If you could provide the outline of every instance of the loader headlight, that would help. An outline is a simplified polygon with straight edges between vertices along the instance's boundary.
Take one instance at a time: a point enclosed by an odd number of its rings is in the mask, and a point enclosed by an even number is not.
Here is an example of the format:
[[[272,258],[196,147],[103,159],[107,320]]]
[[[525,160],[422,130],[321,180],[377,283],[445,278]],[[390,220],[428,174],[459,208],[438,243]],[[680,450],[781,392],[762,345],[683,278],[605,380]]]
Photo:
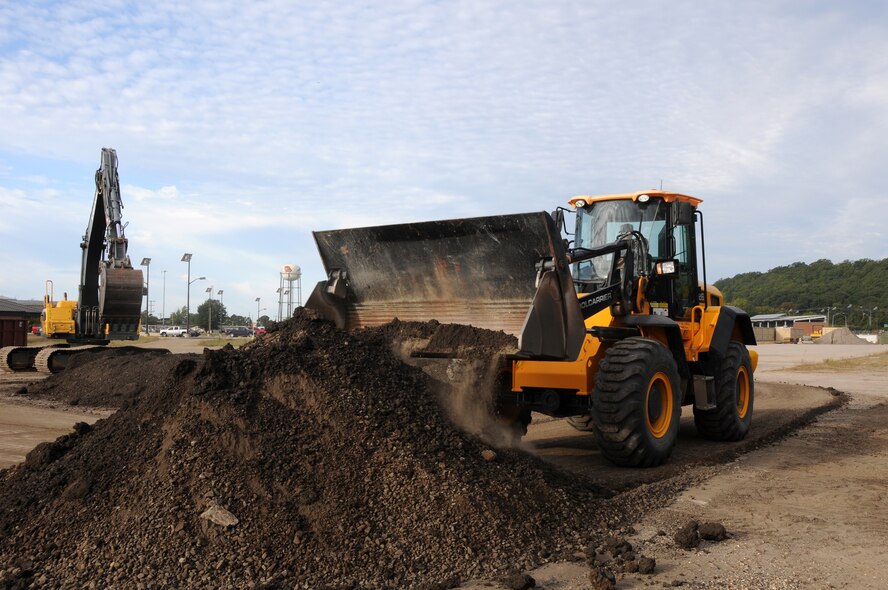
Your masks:
[[[574,202],[575,206],[577,209],[584,207],[588,204],[585,200],[581,199]]]
[[[646,194],[643,194],[638,196],[637,200],[642,203],[646,203],[650,200],[650,196]]]
[[[676,274],[677,270],[677,266],[674,260],[664,261],[656,263],[656,275],[672,275]]]

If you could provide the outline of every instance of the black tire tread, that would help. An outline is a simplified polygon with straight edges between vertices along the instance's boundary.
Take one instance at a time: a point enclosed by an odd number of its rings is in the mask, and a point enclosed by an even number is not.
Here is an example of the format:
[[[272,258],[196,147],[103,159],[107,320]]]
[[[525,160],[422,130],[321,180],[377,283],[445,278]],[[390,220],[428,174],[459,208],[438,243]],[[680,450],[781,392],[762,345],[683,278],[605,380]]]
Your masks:
[[[733,340],[729,345],[726,355],[715,376],[716,384],[716,408],[712,410],[701,410],[694,407],[694,420],[699,434],[706,439],[720,441],[738,441],[744,439],[751,425],[754,397],[754,381],[749,353],[744,345]],[[741,365],[745,363],[749,380],[750,397],[746,420],[740,420],[736,410],[735,386],[737,374]]]
[[[610,347],[600,365],[597,373],[592,415],[595,433],[599,448],[606,458],[617,465],[637,467],[650,467],[662,464],[670,456],[676,441],[680,411],[680,383],[674,359],[668,349],[657,341],[642,337],[632,337],[619,341]],[[649,434],[645,416],[645,397],[654,366],[659,371],[664,371],[672,384],[673,394],[673,417],[666,438],[654,441]]]

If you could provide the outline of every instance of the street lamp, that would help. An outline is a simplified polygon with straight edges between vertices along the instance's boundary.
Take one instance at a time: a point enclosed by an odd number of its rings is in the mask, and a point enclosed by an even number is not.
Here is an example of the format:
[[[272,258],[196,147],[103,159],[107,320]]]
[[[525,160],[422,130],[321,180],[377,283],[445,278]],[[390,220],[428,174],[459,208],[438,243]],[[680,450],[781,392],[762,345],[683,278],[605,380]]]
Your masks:
[[[257,315],[256,324],[258,327],[258,322],[260,310],[260,303],[261,297],[257,297],[255,300],[257,304]]]
[[[186,316],[186,331],[190,331],[190,285],[198,281],[207,279],[202,276],[189,281],[188,286],[188,294]]]
[[[181,261],[186,262],[188,266],[187,275],[187,288],[186,311],[186,331],[190,333],[190,285],[194,282],[205,279],[205,277],[200,277],[193,280],[190,279],[190,265],[192,257],[192,253],[185,253],[182,257]]]
[[[147,257],[144,257],[139,265],[146,267],[146,286],[145,290],[146,304],[146,333],[148,332],[148,328],[150,315],[150,311],[148,307],[150,283],[150,266],[151,258]]]
[[[205,290],[208,295],[208,333],[212,333],[212,297],[213,287],[212,285]]]
[[[186,330],[190,330],[190,286],[192,282],[190,279],[190,264],[192,257],[192,253],[185,253],[180,260],[187,263],[187,292],[186,315]]]
[[[223,296],[224,290],[220,289],[217,293],[219,295],[220,299],[220,304],[224,305],[224,301]]]
[[[283,303],[282,294],[282,286],[275,290],[277,291],[275,292],[279,295],[278,308],[277,321],[281,321],[282,309],[282,301]]]

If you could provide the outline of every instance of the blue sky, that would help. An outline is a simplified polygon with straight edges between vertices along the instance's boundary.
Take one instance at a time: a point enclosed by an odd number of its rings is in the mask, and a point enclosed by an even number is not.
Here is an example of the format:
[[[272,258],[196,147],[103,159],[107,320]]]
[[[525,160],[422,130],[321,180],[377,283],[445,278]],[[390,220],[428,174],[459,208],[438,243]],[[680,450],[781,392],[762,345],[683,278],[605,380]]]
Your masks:
[[[275,317],[279,267],[286,262],[302,266],[304,297],[323,273],[310,230],[552,209],[573,195],[631,191],[660,186],[703,198],[710,279],[802,261],[888,257],[886,171],[888,159],[888,15],[882,2],[450,2],[417,1],[81,2],[5,2],[0,8],[0,295],[40,299],[46,278],[71,294],[78,290],[81,236],[86,228],[101,147],[117,149],[131,258],[150,257],[153,311],[170,311],[185,304],[185,252],[193,252],[192,275],[208,278],[192,286],[192,302],[203,300],[207,285],[222,290],[229,313],[256,315],[255,297]]]

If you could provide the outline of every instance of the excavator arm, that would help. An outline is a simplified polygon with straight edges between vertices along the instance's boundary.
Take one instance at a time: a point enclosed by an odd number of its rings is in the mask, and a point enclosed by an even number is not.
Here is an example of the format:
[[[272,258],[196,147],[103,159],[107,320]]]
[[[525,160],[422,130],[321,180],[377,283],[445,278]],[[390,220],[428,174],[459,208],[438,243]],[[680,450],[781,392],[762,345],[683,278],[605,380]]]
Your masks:
[[[120,195],[116,153],[114,149],[102,148],[100,167],[95,174],[96,188],[90,219],[81,244],[82,254],[81,275],[78,303],[75,316],[76,332],[74,340],[84,343],[103,343],[109,340],[137,339],[143,289],[142,271],[133,268],[127,252],[128,242],[124,234],[125,225],[121,222],[123,205]]]

